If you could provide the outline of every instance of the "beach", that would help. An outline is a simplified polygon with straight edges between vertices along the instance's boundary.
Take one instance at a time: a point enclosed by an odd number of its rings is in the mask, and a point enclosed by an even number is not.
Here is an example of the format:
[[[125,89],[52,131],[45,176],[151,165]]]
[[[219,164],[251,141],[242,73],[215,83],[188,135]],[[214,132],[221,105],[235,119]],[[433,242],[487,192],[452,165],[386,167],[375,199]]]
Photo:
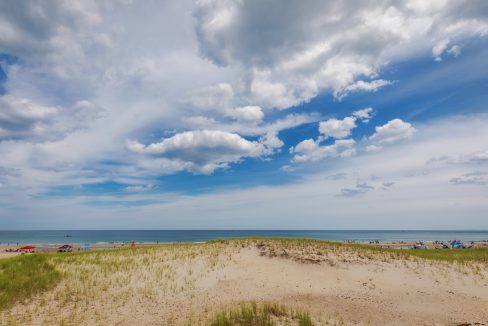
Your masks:
[[[53,253],[37,254],[47,259],[62,276],[56,282],[26,299],[13,302],[1,310],[1,325],[215,325],[215,316],[225,314],[246,304],[260,307],[264,305],[278,305],[288,312],[268,317],[277,325],[300,324],[298,311],[306,313],[313,325],[476,325],[488,325],[488,252],[484,249],[446,250],[409,250],[389,249],[353,244],[339,244],[320,241],[283,239],[239,239],[197,244],[178,244],[152,245],[95,250],[85,253]],[[24,254],[21,258],[34,257],[36,254]]]
[[[0,326],[488,326],[488,0],[328,0],[324,1],[230,0],[135,1],[131,0],[0,0]]]

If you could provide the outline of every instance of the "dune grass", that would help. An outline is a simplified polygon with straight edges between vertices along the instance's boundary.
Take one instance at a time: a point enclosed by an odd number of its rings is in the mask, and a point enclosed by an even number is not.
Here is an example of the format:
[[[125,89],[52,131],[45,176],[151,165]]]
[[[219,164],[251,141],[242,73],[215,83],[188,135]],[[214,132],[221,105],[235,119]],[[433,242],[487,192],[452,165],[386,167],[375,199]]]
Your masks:
[[[0,260],[0,309],[8,307],[19,301],[22,301],[37,293],[50,288],[58,282],[61,278],[61,273],[57,271],[55,267],[48,259],[47,255],[37,254],[29,254]]]
[[[271,257],[277,256],[301,261],[334,265],[349,261],[373,262],[384,261],[444,262],[466,269],[483,271],[488,264],[488,249],[428,250],[405,250],[381,248],[369,245],[332,242],[306,239],[264,238],[248,238],[214,241],[204,244],[177,244],[148,247],[96,250],[89,252],[29,254],[0,260],[0,312],[13,316],[22,324],[29,323],[28,316],[42,315],[47,324],[56,324],[63,318],[80,323],[97,323],[96,315],[84,313],[96,302],[105,304],[108,309],[114,309],[135,300],[153,302],[160,301],[175,296],[182,296],[191,301],[196,295],[195,285],[198,279],[232,261],[233,254],[245,248],[257,248],[261,254]],[[216,315],[213,321],[215,325],[280,325],[279,318],[291,320],[291,325],[311,325],[310,317],[305,313],[291,312],[277,305],[248,303],[233,310],[225,310]],[[73,315],[51,316],[43,305],[49,304],[60,311],[72,311]],[[22,301],[29,303],[28,299],[44,291],[45,295],[35,304],[15,304]],[[174,316],[175,320],[182,317]]]
[[[267,249],[271,255],[282,255],[285,250],[287,255],[292,251],[298,252],[303,255],[310,255],[323,256],[332,253],[353,253],[362,257],[369,258],[384,258],[400,260],[409,260],[417,258],[428,260],[462,264],[475,263],[488,265],[488,248],[458,249],[429,249],[425,250],[417,249],[399,249],[385,248],[367,244],[347,243],[319,240],[312,239],[294,238],[254,237],[253,238],[229,239],[216,240],[213,242],[228,243],[234,243],[244,246],[253,245],[258,247]]]
[[[287,325],[310,326],[314,325],[308,312],[294,310],[290,309],[283,305],[275,303],[267,303],[259,304],[255,302],[251,302],[249,303],[242,303],[237,308],[231,309],[225,309],[217,313],[213,318],[210,324],[212,326],[264,326]]]
[[[5,297],[6,305],[0,307],[0,326],[2,321],[12,320],[12,324],[25,325],[32,324],[32,320],[41,320],[43,324],[49,325],[70,324],[102,324],[101,319],[108,318],[106,314],[132,302],[145,302],[141,309],[150,309],[151,304],[162,301],[181,304],[179,300],[192,300],[196,293],[195,284],[197,279],[226,263],[230,259],[226,248],[232,248],[221,244],[206,245],[200,244],[171,244],[158,246],[143,246],[135,248],[123,248],[66,253],[47,253],[19,256],[0,260],[1,287],[10,287],[8,291],[0,290]],[[174,324],[186,316],[179,316],[176,312],[168,311],[165,320],[166,324]],[[20,273],[26,280],[22,283],[16,280],[14,287],[6,276]],[[49,286],[43,286],[43,281],[49,275],[56,276]],[[55,274],[45,274],[51,271]]]
[[[485,264],[488,264],[488,248],[475,248],[471,249],[450,249],[452,250],[444,249],[416,250],[412,249],[404,250],[400,250],[401,255],[408,255],[408,256],[441,261],[461,263],[469,263],[473,262]],[[388,250],[394,250],[393,248]]]

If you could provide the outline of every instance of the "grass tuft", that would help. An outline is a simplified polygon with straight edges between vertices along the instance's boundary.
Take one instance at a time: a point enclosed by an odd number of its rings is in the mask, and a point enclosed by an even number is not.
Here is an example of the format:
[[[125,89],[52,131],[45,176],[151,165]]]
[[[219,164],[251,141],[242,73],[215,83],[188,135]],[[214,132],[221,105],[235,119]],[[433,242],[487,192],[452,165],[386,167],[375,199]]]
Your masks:
[[[314,325],[308,312],[296,311],[288,308],[283,305],[275,303],[269,303],[257,304],[256,302],[252,301],[253,302],[240,304],[237,308],[224,310],[216,313],[211,322],[211,326],[266,326],[285,325],[312,326]]]
[[[61,274],[55,268],[48,260],[46,255],[38,254],[24,255],[0,260],[0,309],[8,307],[19,301],[23,301],[40,292],[48,289],[55,285],[61,278]]]

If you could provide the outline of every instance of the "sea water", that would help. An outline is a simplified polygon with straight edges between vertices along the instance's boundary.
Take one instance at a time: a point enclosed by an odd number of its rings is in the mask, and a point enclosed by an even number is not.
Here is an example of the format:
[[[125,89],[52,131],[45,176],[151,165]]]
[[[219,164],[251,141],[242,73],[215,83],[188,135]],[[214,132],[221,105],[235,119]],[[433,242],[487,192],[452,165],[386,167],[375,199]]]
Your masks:
[[[0,244],[49,244],[72,243],[113,243],[126,242],[151,243],[204,242],[217,239],[248,237],[278,237],[305,238],[338,241],[350,241],[365,242],[377,240],[382,241],[426,241],[459,239],[465,241],[479,241],[488,240],[488,231],[465,231],[399,230],[50,230],[25,230],[23,231],[0,231]]]

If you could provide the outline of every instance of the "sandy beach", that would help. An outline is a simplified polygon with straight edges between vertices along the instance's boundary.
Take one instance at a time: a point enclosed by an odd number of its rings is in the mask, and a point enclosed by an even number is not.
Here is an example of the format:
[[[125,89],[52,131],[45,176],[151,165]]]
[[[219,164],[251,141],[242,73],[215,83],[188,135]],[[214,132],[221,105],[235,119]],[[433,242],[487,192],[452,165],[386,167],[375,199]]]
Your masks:
[[[19,302],[1,311],[2,325],[212,325],[212,316],[226,309],[233,309],[243,303],[251,302],[280,304],[290,309],[309,312],[314,325],[488,325],[488,272],[484,263],[471,262],[463,264],[415,258],[399,258],[384,250],[366,250],[347,245],[339,247],[291,240],[287,242],[272,240],[234,240],[207,244],[163,245],[141,248],[132,248],[76,254],[56,254],[49,259],[64,276],[56,285],[24,302]],[[293,318],[275,317],[276,324],[299,324]]]

